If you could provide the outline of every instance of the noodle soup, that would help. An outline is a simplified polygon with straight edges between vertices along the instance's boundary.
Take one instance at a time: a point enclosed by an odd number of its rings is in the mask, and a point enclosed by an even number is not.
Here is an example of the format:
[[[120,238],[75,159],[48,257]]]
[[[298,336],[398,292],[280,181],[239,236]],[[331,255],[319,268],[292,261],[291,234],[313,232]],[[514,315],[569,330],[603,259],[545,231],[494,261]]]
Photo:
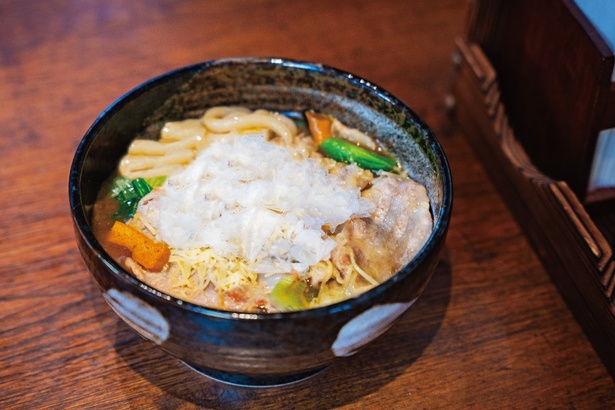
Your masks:
[[[161,291],[186,301],[218,309],[240,312],[273,312],[308,309],[331,304],[360,294],[391,277],[419,252],[430,236],[433,224],[426,189],[407,175],[396,160],[379,146],[376,140],[326,114],[308,111],[293,119],[275,112],[237,107],[220,106],[208,109],[202,117],[164,124],[158,140],[135,139],[118,165],[117,173],[104,187],[94,207],[93,218],[95,233],[109,254],[142,281]]]

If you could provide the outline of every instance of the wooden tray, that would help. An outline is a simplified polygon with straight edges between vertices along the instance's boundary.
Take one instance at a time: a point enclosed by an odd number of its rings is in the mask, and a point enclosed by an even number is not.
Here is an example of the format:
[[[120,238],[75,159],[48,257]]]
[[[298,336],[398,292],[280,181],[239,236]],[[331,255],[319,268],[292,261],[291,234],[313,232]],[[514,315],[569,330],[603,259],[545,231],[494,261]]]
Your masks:
[[[607,201],[589,212],[566,183],[548,178],[531,161],[516,136],[509,122],[505,105],[502,100],[496,72],[480,47],[460,39],[456,41],[457,69],[453,90],[456,103],[454,112],[457,120],[497,188],[528,237],[561,294],[612,375],[615,377],[615,262],[613,253],[615,232],[615,206]]]

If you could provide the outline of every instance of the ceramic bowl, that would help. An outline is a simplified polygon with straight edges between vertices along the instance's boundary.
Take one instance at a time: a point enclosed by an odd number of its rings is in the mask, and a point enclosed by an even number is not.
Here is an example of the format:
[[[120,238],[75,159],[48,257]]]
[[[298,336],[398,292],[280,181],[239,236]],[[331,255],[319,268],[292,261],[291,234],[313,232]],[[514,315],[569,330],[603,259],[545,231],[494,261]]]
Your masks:
[[[228,383],[256,386],[276,385],[300,380],[316,373],[341,357],[351,355],[383,333],[418,299],[432,275],[444,243],[452,207],[452,182],[449,168],[440,144],[428,127],[408,106],[380,87],[355,75],[324,65],[274,58],[237,58],[204,62],[167,73],[138,86],[117,100],[98,117],[81,141],[73,160],[69,183],[69,197],[78,247],[93,278],[104,298],[119,317],[142,336],[164,351],[204,374]],[[427,186],[434,220],[434,229],[427,243],[413,260],[387,281],[360,296],[332,305],[305,311],[263,314],[227,312],[198,306],[157,291],[134,277],[111,258],[93,234],[90,211],[103,182],[111,175],[131,141],[137,136],[156,136],[165,121],[201,116],[206,108],[216,105],[237,105],[289,112],[301,112],[307,108],[330,113],[345,123],[377,137],[384,146],[398,157],[412,178]]]

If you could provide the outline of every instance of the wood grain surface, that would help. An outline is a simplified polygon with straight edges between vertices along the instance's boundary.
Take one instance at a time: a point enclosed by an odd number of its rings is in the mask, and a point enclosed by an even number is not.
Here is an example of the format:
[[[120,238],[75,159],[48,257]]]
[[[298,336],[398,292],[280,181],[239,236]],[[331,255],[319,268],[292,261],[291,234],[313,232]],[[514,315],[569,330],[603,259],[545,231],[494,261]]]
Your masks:
[[[513,2],[504,0],[473,0],[474,6],[468,17],[474,18],[472,28],[468,30],[468,40],[480,46],[498,74],[498,83],[511,123],[515,125],[516,136],[535,165],[546,175],[566,182],[582,202],[615,195],[615,191],[605,190],[594,192],[588,188],[598,133],[602,130],[615,127],[615,113],[609,110],[612,86],[611,75],[615,61],[614,53],[576,4],[576,0],[518,0]]]
[[[574,316],[581,325],[611,375],[615,375],[615,262],[612,243],[606,234],[615,232],[615,225],[611,219],[615,214],[605,201],[603,214],[594,212],[590,215],[566,182],[552,179],[545,175],[530,160],[520,141],[516,137],[515,127],[507,114],[507,101],[500,98],[499,83],[496,73],[479,45],[468,43],[460,38],[456,43],[460,59],[459,71],[453,89],[456,102],[455,117],[496,186],[516,219],[522,226],[526,235],[535,248],[543,263]],[[603,229],[593,221],[604,221]],[[604,217],[596,219],[599,214]]]
[[[454,71],[452,61],[455,37],[465,32],[466,4],[465,0],[358,1],[198,0],[65,1],[4,0],[0,2],[0,210],[0,409],[64,408],[196,408],[296,409],[521,408],[615,408],[615,383],[556,290],[526,238],[500,198],[462,132],[449,116],[447,99]],[[223,385],[200,376],[139,337],[109,309],[90,278],[75,244],[67,198],[67,178],[75,147],[97,115],[122,94],[147,79],[183,65],[223,57],[249,55],[287,57],[325,63],[361,75],[397,95],[422,116],[439,137],[451,162],[455,191],[453,216],[443,257],[425,293],[395,327],[364,350],[300,384],[270,389],[250,389]]]

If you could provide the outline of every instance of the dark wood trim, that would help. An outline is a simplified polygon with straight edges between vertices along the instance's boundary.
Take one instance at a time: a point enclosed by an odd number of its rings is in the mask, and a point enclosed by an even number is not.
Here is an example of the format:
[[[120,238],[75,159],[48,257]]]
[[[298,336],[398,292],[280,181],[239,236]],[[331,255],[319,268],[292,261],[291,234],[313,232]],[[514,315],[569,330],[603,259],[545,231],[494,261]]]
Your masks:
[[[502,99],[495,70],[479,46],[460,39],[455,43],[460,62],[454,87],[456,118],[500,193],[528,236],[555,284],[611,373],[615,375],[615,271],[615,263],[612,246],[566,182],[549,178],[535,166],[526,152],[510,123],[505,105]]]

